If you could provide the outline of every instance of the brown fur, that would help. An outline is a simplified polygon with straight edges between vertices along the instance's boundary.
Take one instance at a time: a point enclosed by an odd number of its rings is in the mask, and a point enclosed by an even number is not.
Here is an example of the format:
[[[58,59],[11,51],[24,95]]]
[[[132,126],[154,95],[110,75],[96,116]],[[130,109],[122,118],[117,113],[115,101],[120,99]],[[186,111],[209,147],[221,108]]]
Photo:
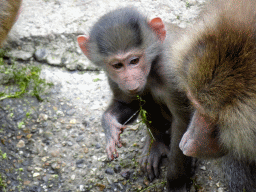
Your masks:
[[[19,10],[22,0],[0,0],[0,46],[6,38],[16,19],[17,14]]]
[[[180,145],[184,152],[191,154],[196,147],[200,149],[206,147],[201,145],[206,145],[217,138],[215,144],[228,154],[227,159],[232,162],[229,174],[233,174],[230,180],[230,191],[240,191],[244,189],[247,191],[254,191],[256,175],[248,171],[255,166],[256,156],[256,118],[255,114],[256,110],[256,2],[253,0],[215,0],[205,6],[206,7],[196,25],[183,37],[183,41],[175,45],[175,60],[177,64],[176,68],[179,79],[179,86],[188,93],[187,94],[194,106],[198,120],[194,116],[194,120],[190,125],[187,132]],[[193,155],[200,157],[204,156],[204,152],[195,150]],[[213,130],[217,132],[215,138],[210,134]],[[207,119],[206,124],[203,122],[199,122],[199,119]],[[208,152],[205,156],[215,157]]]
[[[242,1],[215,1],[219,8],[214,12],[204,15],[205,22],[200,23],[193,35],[189,36],[188,42],[184,44],[184,47],[180,47],[182,64],[179,67],[179,73],[181,76],[181,85],[185,90],[189,90],[194,97],[212,119],[218,119],[217,124],[221,125],[221,139],[225,147],[229,148],[240,156],[252,159],[256,158],[256,151],[254,147],[251,149],[252,144],[256,144],[254,132],[256,123],[254,111],[256,110],[256,14],[256,5],[255,1],[246,0]],[[230,132],[234,136],[231,143]],[[190,49],[187,49],[187,43],[190,43]],[[244,127],[245,132],[241,132],[241,127]],[[240,138],[246,138],[242,142]],[[210,8],[215,5],[214,3]]]

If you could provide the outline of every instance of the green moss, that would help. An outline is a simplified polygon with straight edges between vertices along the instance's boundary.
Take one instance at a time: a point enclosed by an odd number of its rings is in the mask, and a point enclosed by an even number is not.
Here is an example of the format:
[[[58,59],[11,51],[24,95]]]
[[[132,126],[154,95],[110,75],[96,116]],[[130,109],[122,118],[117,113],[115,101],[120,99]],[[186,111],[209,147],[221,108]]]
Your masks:
[[[0,75],[1,79],[0,80],[5,87],[4,91],[0,92],[0,100],[3,100],[7,98],[17,98],[22,96],[26,93],[30,93],[29,94],[36,97],[39,101],[43,100],[40,95],[41,94],[46,90],[46,88],[52,87],[54,85],[51,83],[47,83],[44,79],[40,78],[41,69],[37,66],[32,65],[28,65],[22,66],[13,61],[11,65],[6,64],[3,59],[3,55],[4,55],[2,50],[0,50]]]

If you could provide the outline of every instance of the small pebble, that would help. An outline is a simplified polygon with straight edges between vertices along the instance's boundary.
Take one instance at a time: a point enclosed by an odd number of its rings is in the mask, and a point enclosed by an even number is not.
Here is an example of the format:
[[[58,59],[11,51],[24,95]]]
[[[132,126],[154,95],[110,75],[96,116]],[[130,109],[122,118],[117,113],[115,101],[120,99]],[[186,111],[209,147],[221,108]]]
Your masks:
[[[112,175],[114,174],[114,172],[112,168],[107,168],[105,171],[105,173]]]
[[[37,177],[40,176],[40,173],[35,173],[34,172],[33,177]]]
[[[74,144],[70,141],[69,141],[66,143],[70,146],[72,146]]]
[[[75,114],[74,113],[77,111],[74,109],[72,109],[66,112],[67,114],[67,115],[71,116]]]
[[[76,162],[77,165],[80,164],[84,163],[84,160],[82,159],[78,160]]]
[[[22,140],[21,140],[17,143],[16,147],[21,148],[25,147],[25,142]]]
[[[89,125],[89,123],[85,120],[83,120],[82,123],[84,126],[84,127],[88,127]]]
[[[121,166],[119,165],[115,165],[114,168],[114,172],[116,173],[120,173],[121,171]]]
[[[101,147],[101,146],[98,142],[95,146],[96,149],[100,149]]]
[[[48,51],[45,49],[38,49],[35,53],[34,55],[37,61],[46,61],[47,55],[48,55]]]
[[[80,142],[84,140],[84,136],[81,136],[81,135],[77,137],[76,142]]]
[[[121,175],[122,177],[128,180],[130,176],[130,171],[128,170],[121,173]]]
[[[98,178],[99,179],[101,180],[105,178],[104,177],[103,175],[99,175]]]

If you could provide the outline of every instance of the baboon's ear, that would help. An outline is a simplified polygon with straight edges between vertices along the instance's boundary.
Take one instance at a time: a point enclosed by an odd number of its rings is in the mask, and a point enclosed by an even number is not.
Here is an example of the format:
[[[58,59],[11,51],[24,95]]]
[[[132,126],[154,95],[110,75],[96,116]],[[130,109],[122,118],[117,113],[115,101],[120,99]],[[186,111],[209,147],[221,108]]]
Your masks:
[[[163,42],[165,40],[166,36],[166,31],[165,26],[161,18],[157,17],[148,22],[149,25],[153,30],[156,34],[160,40],[161,41]]]
[[[85,55],[89,58],[88,43],[89,39],[90,38],[85,36],[85,35],[81,35],[77,37],[77,41],[78,43],[80,48]]]

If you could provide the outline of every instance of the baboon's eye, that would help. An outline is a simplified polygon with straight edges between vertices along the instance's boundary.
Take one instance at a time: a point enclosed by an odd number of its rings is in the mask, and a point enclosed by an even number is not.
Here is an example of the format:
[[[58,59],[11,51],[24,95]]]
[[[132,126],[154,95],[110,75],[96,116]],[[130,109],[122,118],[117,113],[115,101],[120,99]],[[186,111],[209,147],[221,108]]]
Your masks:
[[[119,69],[123,67],[123,63],[117,63],[112,65],[115,69]]]
[[[130,64],[138,64],[140,60],[139,57],[135,57],[130,60]]]

